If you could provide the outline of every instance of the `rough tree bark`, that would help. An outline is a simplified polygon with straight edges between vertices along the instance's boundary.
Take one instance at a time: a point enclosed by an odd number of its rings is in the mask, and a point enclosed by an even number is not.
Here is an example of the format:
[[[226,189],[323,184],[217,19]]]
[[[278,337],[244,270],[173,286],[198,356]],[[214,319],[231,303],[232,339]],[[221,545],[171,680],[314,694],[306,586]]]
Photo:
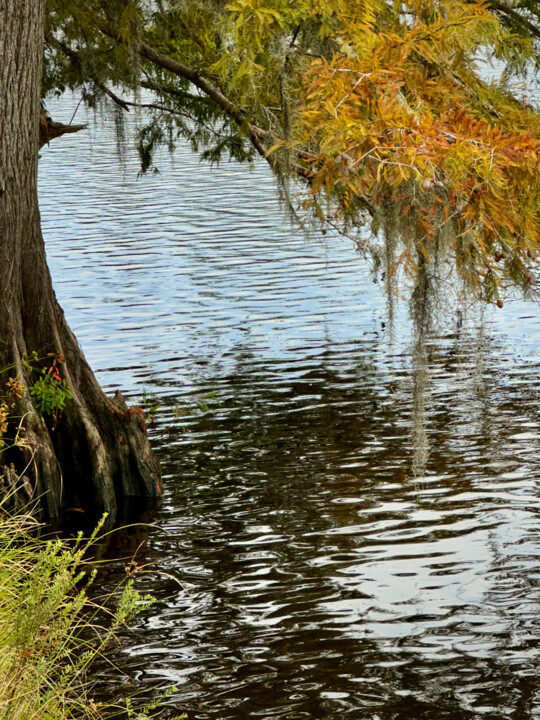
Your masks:
[[[0,369],[10,369],[0,374],[0,398],[6,390],[5,381],[12,375],[27,388],[37,379],[25,362],[35,350],[44,367],[52,362],[49,353],[56,353],[60,373],[73,394],[57,422],[39,411],[30,393],[24,391],[9,411],[15,419],[5,436],[13,438],[19,426],[18,443],[7,442],[0,456],[0,469],[4,490],[12,491],[15,478],[27,494],[42,498],[41,504],[48,518],[57,517],[67,502],[114,513],[121,496],[156,496],[160,494],[158,464],[152,454],[146,435],[143,412],[137,408],[126,409],[123,403],[111,400],[102,392],[73,335],[56,300],[47,266],[37,199],[37,167],[40,138],[40,88],[43,48],[44,0],[0,0]]]

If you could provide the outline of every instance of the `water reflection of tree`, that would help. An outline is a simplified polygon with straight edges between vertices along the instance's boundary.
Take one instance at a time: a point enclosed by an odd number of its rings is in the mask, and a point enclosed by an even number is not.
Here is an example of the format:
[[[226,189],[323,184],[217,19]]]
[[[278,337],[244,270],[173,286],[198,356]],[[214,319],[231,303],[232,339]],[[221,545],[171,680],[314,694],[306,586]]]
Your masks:
[[[428,473],[460,475],[467,437],[474,441],[474,453],[488,453],[501,446],[523,421],[511,416],[515,407],[535,420],[537,413],[536,369],[532,366],[525,384],[508,387],[509,374],[490,366],[490,342],[479,342],[477,334],[464,331],[446,337],[422,337],[421,357],[411,369],[405,354],[399,351],[389,359],[377,340],[369,339],[302,359],[262,361],[245,351],[239,358],[235,373],[215,379],[215,385],[221,406],[198,418],[168,423],[172,442],[162,444],[163,461],[172,469],[180,466],[184,472],[205,470],[217,476],[233,475],[235,463],[277,479],[281,496],[290,483],[289,476],[304,473],[305,482],[349,473],[368,483],[372,477],[398,479],[409,478],[414,451],[418,449],[410,435],[417,401],[410,389],[419,372],[425,375],[423,426],[432,453],[426,467]],[[175,442],[182,427],[188,429]],[[179,398],[168,398],[172,406]],[[503,415],[508,422],[496,422]]]
[[[411,473],[412,369],[400,354],[389,361],[375,338],[301,359],[283,357],[272,362],[242,352],[234,372],[200,388],[200,393],[216,388],[221,406],[177,421],[168,409],[181,401],[164,393],[162,460],[168,472],[165,511],[159,515],[168,532],[152,535],[145,560],[178,574],[188,591],[184,594],[157,573],[144,579],[158,600],[151,618],[143,621],[137,641],[144,646],[143,665],[135,652],[120,663],[130,673],[145,671],[150,686],[154,677],[191,679],[177,694],[178,709],[187,709],[193,719],[281,716],[379,718],[406,720],[413,718],[474,718],[478,707],[498,708],[502,692],[512,717],[523,719],[534,701],[530,683],[519,676],[523,663],[510,664],[502,658],[511,641],[507,632],[494,636],[486,625],[487,650],[481,655],[472,648],[453,649],[446,636],[468,637],[487,616],[480,606],[455,606],[443,617],[437,614],[415,618],[427,636],[386,638],[369,633],[370,590],[361,579],[341,572],[362,562],[362,548],[376,541],[367,539],[360,526],[377,521],[392,523],[404,531],[423,527],[410,511],[437,509],[437,500],[420,492],[425,485]],[[498,473],[521,464],[522,441],[511,440],[528,418],[537,418],[537,398],[529,383],[508,384],[512,379],[491,369],[489,339],[480,351],[485,366],[479,378],[478,340],[465,332],[426,341],[425,351],[431,389],[424,417],[431,450],[425,472],[438,478],[430,487],[444,491],[450,514],[469,528],[478,527],[479,500],[474,491],[496,487]],[[428,534],[406,542],[435,543],[449,539],[461,543],[461,534],[444,516],[426,521]],[[521,587],[519,578],[510,576],[510,588],[524,603],[534,590]],[[490,572],[506,560],[496,555],[501,540],[496,536],[490,551]],[[442,641],[444,652],[430,653],[432,640]],[[482,513],[498,507],[496,498],[481,505]],[[518,637],[514,649],[526,648]],[[434,573],[455,572],[445,566]],[[340,621],[340,606],[349,614]],[[485,597],[491,608],[497,597]]]

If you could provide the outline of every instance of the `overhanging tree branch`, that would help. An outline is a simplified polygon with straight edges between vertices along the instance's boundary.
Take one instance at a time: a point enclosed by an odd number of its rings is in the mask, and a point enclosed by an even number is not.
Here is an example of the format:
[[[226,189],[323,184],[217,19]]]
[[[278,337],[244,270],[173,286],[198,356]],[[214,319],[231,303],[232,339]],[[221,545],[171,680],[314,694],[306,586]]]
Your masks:
[[[273,140],[273,134],[249,122],[242,111],[218,88],[197,71],[177,61],[145,42],[141,42],[137,47],[138,55],[159,67],[181,78],[186,79],[217,104],[224,113],[233,120],[248,137],[256,151],[274,168],[275,164],[273,155],[269,154],[269,146],[265,145],[264,140]],[[292,164],[290,169],[299,176],[308,181],[312,179],[313,175],[312,171],[297,164]],[[98,27],[103,34],[117,41],[119,36],[114,27],[103,22],[99,22]]]
[[[267,148],[260,139],[270,134],[248,122],[243,112],[231,101],[224,95],[222,91],[204,77],[197,71],[177,61],[146,43],[142,41],[136,48],[139,55],[162,69],[187,80],[215,102],[227,116],[231,118],[247,135],[256,151],[263,157],[267,159]],[[98,26],[101,32],[107,36],[117,41],[119,36],[115,28],[101,21]]]

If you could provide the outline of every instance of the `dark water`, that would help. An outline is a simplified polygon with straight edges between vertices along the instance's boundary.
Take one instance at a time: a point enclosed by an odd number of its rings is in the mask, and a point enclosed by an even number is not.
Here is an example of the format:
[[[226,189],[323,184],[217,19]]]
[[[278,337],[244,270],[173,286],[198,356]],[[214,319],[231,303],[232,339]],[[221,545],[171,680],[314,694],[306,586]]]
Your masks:
[[[120,672],[101,671],[99,679],[151,696],[157,685],[176,685],[169,704],[193,720],[296,719],[540,718],[540,309],[517,301],[485,316],[483,328],[443,332],[430,343],[430,390],[425,427],[432,451],[423,477],[413,477],[411,436],[412,384],[409,325],[401,312],[394,341],[387,335],[383,295],[349,242],[331,238],[306,238],[292,230],[281,213],[266,168],[205,167],[186,150],[177,152],[174,168],[164,158],[160,176],[136,180],[137,162],[128,151],[123,169],[116,160],[114,132],[107,128],[59,141],[42,153],[41,202],[49,258],[59,298],[86,354],[108,391],[119,387],[133,401],[161,402],[151,434],[164,469],[165,498],[152,529],[131,530],[117,536],[108,551],[111,556],[137,551],[139,587],[157,600],[112,654]],[[107,588],[123,573],[123,563],[113,563],[102,579]]]

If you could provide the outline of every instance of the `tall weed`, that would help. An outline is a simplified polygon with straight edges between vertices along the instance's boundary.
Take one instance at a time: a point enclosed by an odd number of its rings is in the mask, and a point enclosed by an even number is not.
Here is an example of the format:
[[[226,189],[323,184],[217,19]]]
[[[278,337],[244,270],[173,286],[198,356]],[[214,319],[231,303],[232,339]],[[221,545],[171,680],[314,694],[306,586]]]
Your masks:
[[[106,610],[90,600],[88,590],[96,573],[84,565],[89,548],[99,532],[99,526],[88,540],[80,535],[69,545],[59,539],[43,540],[35,537],[36,522],[29,516],[0,515],[0,720],[93,720],[116,717],[138,719],[148,717],[147,709],[136,709],[129,700],[121,707],[105,707],[94,704],[89,695],[88,670],[93,660],[102,654],[117,632],[133,615],[148,606],[150,600],[135,591],[131,581],[127,581],[118,594],[114,610]]]

